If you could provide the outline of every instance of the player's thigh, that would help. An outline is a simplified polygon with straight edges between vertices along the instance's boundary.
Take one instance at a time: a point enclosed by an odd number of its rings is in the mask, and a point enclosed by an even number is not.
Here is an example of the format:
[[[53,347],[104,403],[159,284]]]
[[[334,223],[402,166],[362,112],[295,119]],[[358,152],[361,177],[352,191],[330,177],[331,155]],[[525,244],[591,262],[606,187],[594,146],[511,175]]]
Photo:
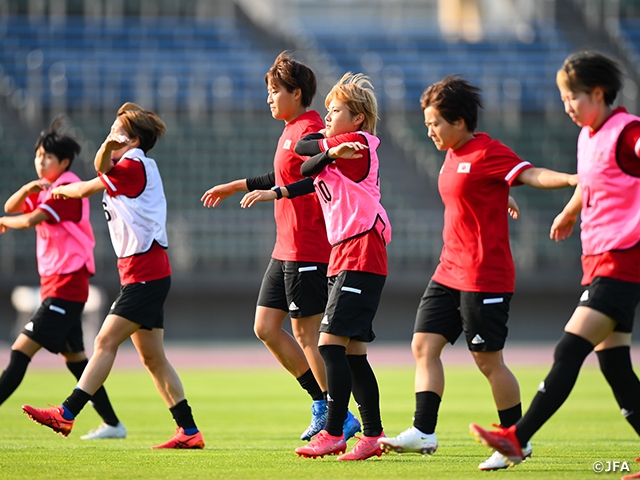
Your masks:
[[[495,352],[503,350],[508,333],[508,327],[509,309],[512,293],[506,292],[462,292],[460,306],[463,329],[469,350],[473,352]]]
[[[454,344],[462,331],[462,322],[460,314],[460,291],[443,285],[431,280],[427,286],[417,309],[414,327],[414,338],[413,343],[422,350],[423,345],[427,347],[426,341],[431,337],[417,334],[434,334],[445,338],[449,343]]]

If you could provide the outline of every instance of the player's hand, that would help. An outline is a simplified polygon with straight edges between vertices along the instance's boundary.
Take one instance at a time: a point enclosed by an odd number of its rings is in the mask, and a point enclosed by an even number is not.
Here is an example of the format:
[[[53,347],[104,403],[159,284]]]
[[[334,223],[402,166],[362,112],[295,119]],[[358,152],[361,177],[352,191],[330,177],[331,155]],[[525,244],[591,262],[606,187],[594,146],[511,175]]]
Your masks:
[[[550,239],[554,240],[557,242],[563,241],[571,236],[575,224],[578,216],[564,211],[557,215],[552,224],[550,231]]]
[[[224,199],[236,193],[236,189],[232,185],[228,183],[215,186],[205,192],[201,198],[204,206],[208,208],[215,207]]]
[[[44,179],[38,179],[25,184],[23,188],[30,194],[38,193],[49,188],[51,184],[48,180]]]
[[[69,198],[69,197],[66,193],[65,185],[60,186],[56,187],[51,191],[51,197],[56,200],[60,200],[60,199],[64,200]]]
[[[103,144],[107,150],[117,150],[127,145],[132,141],[125,135],[110,133],[105,140]]]
[[[4,225],[2,221],[4,217],[0,217],[0,234],[4,234],[9,229],[8,227]]]
[[[254,190],[244,195],[240,203],[241,208],[248,208],[252,207],[255,203],[262,202],[273,201],[277,199],[277,195],[275,191],[271,190]]]
[[[514,219],[518,219],[519,217],[519,207],[517,203],[514,198],[510,195],[509,194],[508,201],[508,212],[510,216]]]
[[[329,150],[329,154],[330,158],[338,158],[353,159],[360,158],[364,155],[356,152],[363,150],[368,149],[368,146],[359,142],[346,142],[334,147]]]

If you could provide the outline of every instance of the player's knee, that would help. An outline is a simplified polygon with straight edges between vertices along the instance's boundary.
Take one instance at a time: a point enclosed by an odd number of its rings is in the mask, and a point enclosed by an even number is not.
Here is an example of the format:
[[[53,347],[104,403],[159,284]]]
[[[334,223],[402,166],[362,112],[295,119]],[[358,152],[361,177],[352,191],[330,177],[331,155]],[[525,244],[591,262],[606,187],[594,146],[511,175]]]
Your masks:
[[[107,335],[102,335],[98,334],[94,341],[94,351],[101,351],[114,352],[118,350],[119,344],[111,336]]]
[[[143,364],[148,370],[152,372],[157,371],[163,367],[167,361],[165,355],[161,355],[149,354],[143,352],[139,354],[140,359]]]
[[[411,345],[411,349],[414,357],[417,362],[425,360],[432,356],[439,357],[440,352],[439,349],[432,348],[423,336],[418,336],[414,335],[412,339]]]
[[[265,343],[268,343],[273,337],[273,330],[270,326],[260,323],[254,323],[254,333],[256,337]]]

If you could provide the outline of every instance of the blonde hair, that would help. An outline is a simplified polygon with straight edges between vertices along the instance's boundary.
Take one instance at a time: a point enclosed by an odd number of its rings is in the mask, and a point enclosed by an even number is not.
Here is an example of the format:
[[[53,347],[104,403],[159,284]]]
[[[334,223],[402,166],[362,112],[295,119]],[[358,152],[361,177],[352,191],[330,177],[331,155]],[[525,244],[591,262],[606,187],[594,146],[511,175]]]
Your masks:
[[[127,102],[120,107],[117,113],[118,118],[121,122],[125,130],[130,136],[139,138],[140,142],[140,147],[145,153],[152,149],[158,138],[165,133],[166,127],[164,123],[154,112],[147,110],[132,102]]]
[[[355,74],[351,72],[347,72],[331,90],[324,101],[327,108],[334,99],[344,104],[352,115],[363,114],[365,119],[359,129],[374,135],[376,134],[376,125],[378,117],[377,113],[378,111],[377,101],[373,91],[374,89],[368,77],[361,73]]]

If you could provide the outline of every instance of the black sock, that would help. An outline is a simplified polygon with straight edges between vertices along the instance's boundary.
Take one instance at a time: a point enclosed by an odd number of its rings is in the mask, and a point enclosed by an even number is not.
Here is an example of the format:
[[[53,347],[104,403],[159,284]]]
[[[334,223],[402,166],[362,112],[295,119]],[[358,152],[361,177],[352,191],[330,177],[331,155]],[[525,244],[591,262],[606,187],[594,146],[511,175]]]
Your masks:
[[[324,399],[323,393],[311,369],[309,369],[297,379],[302,388],[306,390],[314,401]]]
[[[75,418],[84,407],[92,398],[88,393],[78,388],[75,388],[70,396],[62,404]]]
[[[522,407],[520,402],[518,404],[510,408],[503,410],[499,410],[498,413],[500,421],[500,426],[507,428],[515,424],[522,416]]]
[[[184,399],[169,409],[177,425],[185,430],[185,433],[189,429],[197,429],[194,418],[193,417],[191,408],[188,404],[187,400]],[[190,433],[192,434],[196,432]]]
[[[101,386],[90,399],[93,406],[105,423],[111,426],[115,426],[118,425],[119,421],[110,402],[104,386]],[[79,380],[88,363],[87,359],[77,362],[66,362],[67,367],[78,380]]]
[[[383,432],[380,413],[380,401],[378,384],[374,373],[367,359],[367,354],[363,355],[346,355],[350,366],[352,379],[352,392],[360,413],[363,425],[363,435],[370,437],[378,437]]]
[[[328,393],[327,397],[328,413],[328,419],[325,429],[331,435],[340,437],[343,433],[343,424],[347,414],[349,400],[351,393],[352,383],[350,366],[346,354],[346,348],[339,345],[320,345],[319,351],[324,361],[327,374]]]
[[[523,447],[537,430],[554,414],[567,398],[576,382],[580,369],[585,359],[594,347],[590,342],[583,338],[565,331],[555,348],[554,357],[554,363],[548,375],[540,385],[536,394],[528,410],[522,419],[516,423],[516,436]]]
[[[413,426],[425,434],[433,434],[436,426],[439,408],[441,401],[441,397],[433,391],[424,391],[422,392],[416,392],[416,409],[414,415],[414,419]]]
[[[29,356],[17,350],[11,350],[10,361],[8,365],[0,377],[0,405],[17,389],[24,377],[29,363],[31,359]]]
[[[598,357],[601,370],[612,389],[615,397],[623,415],[639,436],[640,434],[640,383],[633,369],[631,361],[629,346],[621,346],[596,352]]]

